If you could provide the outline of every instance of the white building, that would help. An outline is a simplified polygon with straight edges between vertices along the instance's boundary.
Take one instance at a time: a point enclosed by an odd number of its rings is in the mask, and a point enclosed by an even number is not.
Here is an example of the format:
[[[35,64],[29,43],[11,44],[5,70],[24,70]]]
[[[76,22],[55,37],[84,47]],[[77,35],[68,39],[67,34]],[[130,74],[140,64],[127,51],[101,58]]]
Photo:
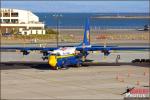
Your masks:
[[[0,19],[1,29],[1,33],[8,33],[15,32],[17,34],[27,35],[32,34],[45,34],[44,23],[40,22],[39,23],[39,19],[38,16],[37,16],[30,11],[22,10],[15,9],[1,8],[0,11]]]

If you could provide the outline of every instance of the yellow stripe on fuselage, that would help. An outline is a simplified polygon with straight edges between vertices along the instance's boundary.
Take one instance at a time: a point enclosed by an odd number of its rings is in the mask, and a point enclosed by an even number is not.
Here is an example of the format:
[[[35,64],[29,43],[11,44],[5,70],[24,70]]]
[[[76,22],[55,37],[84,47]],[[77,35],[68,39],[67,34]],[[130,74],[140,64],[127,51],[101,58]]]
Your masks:
[[[69,54],[69,55],[57,56],[56,57],[57,59],[70,57],[72,56],[76,56],[73,54]]]

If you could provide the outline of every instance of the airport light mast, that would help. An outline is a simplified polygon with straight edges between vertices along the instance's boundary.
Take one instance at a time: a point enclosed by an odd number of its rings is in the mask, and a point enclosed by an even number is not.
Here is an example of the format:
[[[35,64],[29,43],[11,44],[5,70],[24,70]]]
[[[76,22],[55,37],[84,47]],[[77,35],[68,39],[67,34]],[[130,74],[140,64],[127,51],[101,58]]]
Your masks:
[[[54,14],[53,17],[55,17],[57,21],[57,34],[56,35],[57,47],[60,45],[58,45],[59,41],[59,18],[63,17],[62,16],[61,14]]]

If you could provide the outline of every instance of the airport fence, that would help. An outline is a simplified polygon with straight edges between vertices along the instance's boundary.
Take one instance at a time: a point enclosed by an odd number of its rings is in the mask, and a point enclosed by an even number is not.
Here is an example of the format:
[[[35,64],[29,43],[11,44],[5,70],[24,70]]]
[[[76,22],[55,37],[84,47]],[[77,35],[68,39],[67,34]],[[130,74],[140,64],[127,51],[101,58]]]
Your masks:
[[[113,28],[107,27],[103,28],[99,27],[90,27],[91,34],[90,38],[91,37],[92,42],[106,39],[111,40],[149,40],[150,38],[149,39],[150,35],[149,37],[149,31],[139,31],[136,29],[134,29],[130,28],[130,29],[127,27],[117,27]],[[59,34],[60,40],[66,41],[68,40],[73,42],[73,41],[77,42],[82,41],[83,37],[84,29],[83,25],[82,27],[71,27],[59,28]],[[55,28],[54,30],[56,30]]]
[[[129,26],[90,26],[90,29],[104,29],[102,30],[109,29],[138,29],[142,27],[138,26],[131,26],[127,25]],[[83,26],[73,26],[69,25],[71,26],[58,26],[59,29],[82,29],[85,27]],[[57,29],[57,26],[47,26],[48,28]]]

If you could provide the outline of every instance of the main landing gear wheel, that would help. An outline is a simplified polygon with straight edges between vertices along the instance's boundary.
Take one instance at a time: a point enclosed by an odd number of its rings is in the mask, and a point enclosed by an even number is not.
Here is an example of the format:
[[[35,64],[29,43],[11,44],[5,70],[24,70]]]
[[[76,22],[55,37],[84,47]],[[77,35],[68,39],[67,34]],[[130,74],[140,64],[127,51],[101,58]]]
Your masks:
[[[57,66],[53,69],[56,70],[65,70],[69,68],[65,66],[66,67],[62,66],[64,67],[59,67]]]
[[[55,70],[58,70],[60,68],[57,66],[56,65]]]
[[[69,67],[67,65],[63,64],[63,67],[60,68],[63,70],[69,69]]]
[[[77,67],[81,67],[83,65],[81,63],[77,63],[76,66]]]
[[[57,66],[51,68],[54,70],[56,70],[61,69]]]

